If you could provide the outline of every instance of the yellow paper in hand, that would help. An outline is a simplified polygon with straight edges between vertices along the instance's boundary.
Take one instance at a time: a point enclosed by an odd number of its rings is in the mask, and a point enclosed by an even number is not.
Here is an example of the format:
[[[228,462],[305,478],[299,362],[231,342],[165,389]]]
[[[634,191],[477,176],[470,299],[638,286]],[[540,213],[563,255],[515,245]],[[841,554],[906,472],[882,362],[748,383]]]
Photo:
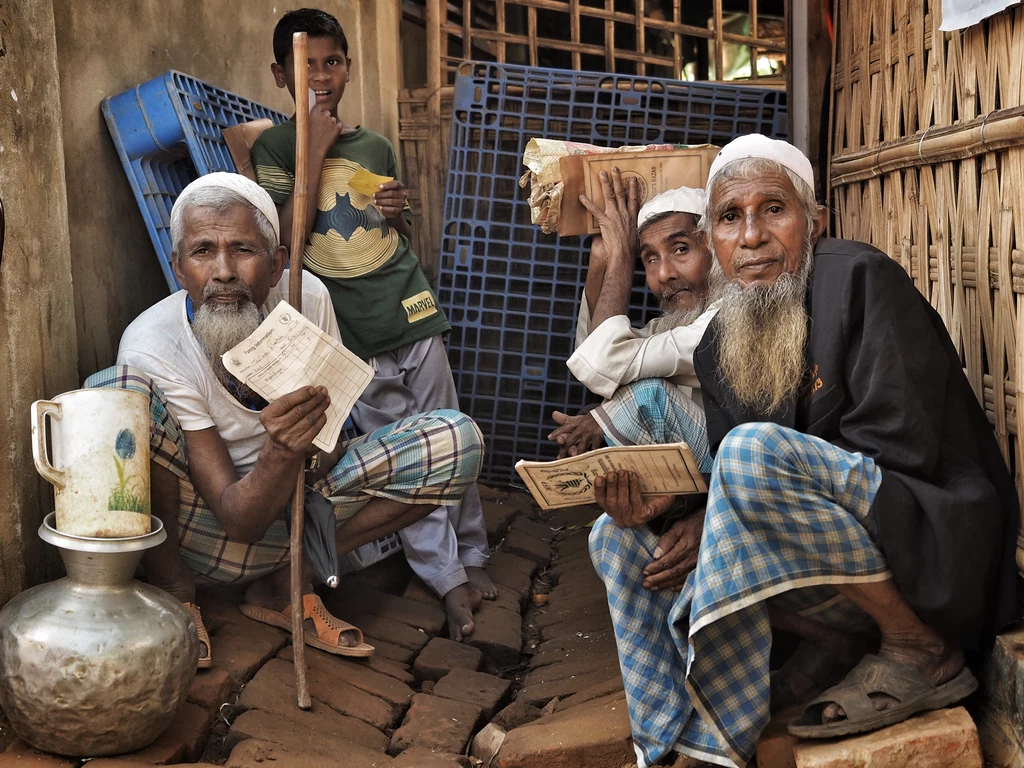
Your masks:
[[[371,197],[379,191],[379,185],[392,181],[393,177],[382,176],[370,172],[365,169],[361,168],[353,174],[348,183],[349,188],[369,197]]]

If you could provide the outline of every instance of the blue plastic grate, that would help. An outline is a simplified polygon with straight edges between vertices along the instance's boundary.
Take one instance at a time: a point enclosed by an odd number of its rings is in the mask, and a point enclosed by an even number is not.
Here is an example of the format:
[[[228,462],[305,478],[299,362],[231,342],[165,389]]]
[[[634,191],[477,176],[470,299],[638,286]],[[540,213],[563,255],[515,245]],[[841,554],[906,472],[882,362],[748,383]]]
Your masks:
[[[657,143],[722,145],[737,136],[755,132],[786,139],[788,129],[785,93],[775,90],[494,64],[465,63],[456,80],[438,290],[439,298],[452,323],[449,353],[462,408],[478,422],[488,443],[482,479],[501,482],[517,481],[513,466],[517,459],[552,458],[556,452],[545,437],[553,429],[552,410],[575,412],[594,399],[564,366],[573,349],[576,318],[586,273],[589,239],[545,235],[530,220],[527,189],[519,188],[524,147],[531,137],[564,139],[608,146]],[[638,268],[630,304],[631,320],[641,325],[659,311]]]
[[[287,119],[286,115],[172,69],[163,75],[102,101],[102,112],[145,222],[171,292],[180,288],[170,267],[171,243],[169,229],[170,210],[176,197],[188,183],[201,175],[217,171],[235,171],[235,167],[221,133],[222,128],[266,117],[278,124]]]

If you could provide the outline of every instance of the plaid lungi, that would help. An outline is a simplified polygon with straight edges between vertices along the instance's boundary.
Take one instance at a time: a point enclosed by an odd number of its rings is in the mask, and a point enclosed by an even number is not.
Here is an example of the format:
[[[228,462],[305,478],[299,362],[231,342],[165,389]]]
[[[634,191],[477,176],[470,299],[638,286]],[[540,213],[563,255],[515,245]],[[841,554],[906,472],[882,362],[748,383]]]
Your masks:
[[[734,428],[723,440],[712,471],[705,523],[697,564],[680,592],[652,592],[642,588],[643,570],[652,560],[657,538],[647,527],[625,530],[603,515],[595,525],[590,538],[591,559],[606,585],[639,766],[645,768],[673,750],[720,765],[743,767],[753,758],[758,738],[769,718],[769,658],[771,635],[766,600],[850,632],[868,627],[867,616],[827,585],[880,581],[890,577],[887,565],[865,526],[882,474],[871,458],[841,450],[823,440],[772,424],[754,423]]]
[[[712,461],[709,452],[704,411],[679,388],[663,379],[641,379],[621,387],[607,400],[590,413],[601,428],[609,445],[646,445],[685,442],[689,447],[702,473],[711,472]]]
[[[373,497],[387,498],[406,503],[439,506],[457,504],[478,475],[483,460],[483,438],[470,418],[454,410],[435,410],[403,420],[348,442],[342,460],[313,487],[332,501],[339,523],[349,518]],[[230,540],[210,508],[196,492],[190,480],[183,432],[156,383],[140,370],[117,365],[89,377],[84,386],[137,390],[150,398],[152,460],[178,477],[180,493],[178,522],[181,557],[198,579],[220,583],[247,582],[275,571],[288,561],[289,541],[285,509],[259,542],[249,544]]]

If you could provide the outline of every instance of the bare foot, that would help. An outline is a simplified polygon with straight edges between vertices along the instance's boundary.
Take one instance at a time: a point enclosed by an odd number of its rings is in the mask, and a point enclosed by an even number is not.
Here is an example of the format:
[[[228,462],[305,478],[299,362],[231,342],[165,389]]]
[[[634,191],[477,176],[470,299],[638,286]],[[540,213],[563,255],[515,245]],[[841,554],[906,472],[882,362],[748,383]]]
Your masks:
[[[280,613],[289,608],[290,604],[290,595],[287,590],[282,593],[279,583],[272,582],[269,576],[251,583],[245,592],[244,603],[270,609]],[[357,645],[355,638],[344,632],[339,635],[338,646],[351,647]],[[306,618],[303,623],[304,631],[316,635],[316,626],[312,618]],[[311,583],[304,586],[304,594],[311,594],[313,590]],[[272,578],[277,574],[271,574]]]
[[[452,640],[459,642],[473,633],[475,627],[473,619],[473,602],[479,603],[480,593],[473,589],[468,582],[450,590],[443,598],[445,611],[448,619],[449,635]]]
[[[881,646],[877,655],[881,658],[918,669],[926,677],[936,686],[943,684],[958,674],[965,665],[964,653],[960,650],[950,648],[942,642],[915,643],[896,638],[883,636]],[[847,717],[844,708],[832,702],[822,709],[822,722],[826,724]],[[901,703],[892,697],[881,693],[868,694],[876,710],[885,711]]]
[[[465,570],[471,587],[480,593],[484,599],[491,600],[497,598],[498,590],[487,574],[484,568],[480,567],[466,567]]]

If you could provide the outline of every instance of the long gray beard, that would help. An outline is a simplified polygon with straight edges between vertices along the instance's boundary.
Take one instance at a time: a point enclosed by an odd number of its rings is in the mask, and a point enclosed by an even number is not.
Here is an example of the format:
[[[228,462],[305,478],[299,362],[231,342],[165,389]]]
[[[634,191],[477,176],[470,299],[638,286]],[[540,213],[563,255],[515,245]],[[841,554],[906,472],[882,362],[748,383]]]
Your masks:
[[[202,342],[206,350],[208,358],[217,377],[226,388],[239,392],[245,398],[251,397],[253,391],[230,375],[223,364],[222,355],[244,340],[255,331],[261,322],[259,310],[250,298],[237,303],[224,305],[205,302],[196,310],[192,326],[193,331]]]
[[[721,307],[717,315],[720,374],[741,405],[766,415],[776,410],[799,389],[806,370],[806,347],[808,323],[805,301],[813,259],[813,249],[808,243],[799,271],[794,274],[783,274],[771,285],[744,286],[738,280],[726,281],[716,259],[711,270],[718,273],[713,281]]]

